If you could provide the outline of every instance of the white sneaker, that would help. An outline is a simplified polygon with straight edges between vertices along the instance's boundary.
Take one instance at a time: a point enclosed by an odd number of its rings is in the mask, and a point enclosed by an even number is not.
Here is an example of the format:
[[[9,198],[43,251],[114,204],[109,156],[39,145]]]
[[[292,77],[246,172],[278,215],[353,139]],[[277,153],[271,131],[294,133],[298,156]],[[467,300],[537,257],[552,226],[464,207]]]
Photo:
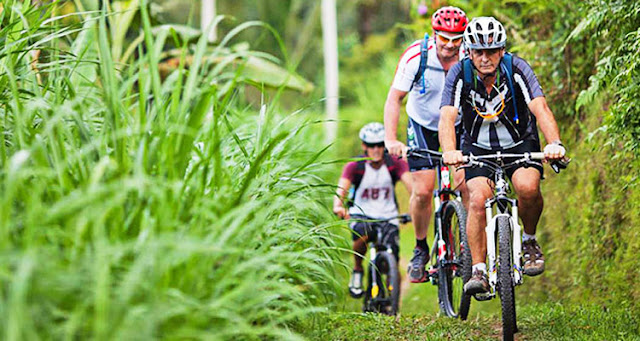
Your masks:
[[[357,271],[353,270],[351,278],[349,284],[349,292],[352,298],[358,298],[362,297],[363,293],[362,284],[363,272],[361,271]]]

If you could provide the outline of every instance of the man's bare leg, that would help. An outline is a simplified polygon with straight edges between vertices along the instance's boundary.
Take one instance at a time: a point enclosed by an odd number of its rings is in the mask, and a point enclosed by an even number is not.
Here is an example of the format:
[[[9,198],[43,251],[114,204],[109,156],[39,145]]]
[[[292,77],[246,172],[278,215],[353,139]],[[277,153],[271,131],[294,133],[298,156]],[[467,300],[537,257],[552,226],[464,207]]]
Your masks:
[[[486,225],[486,220],[485,203],[486,199],[492,196],[492,190],[489,184],[489,179],[485,177],[476,177],[467,181],[467,186],[469,194],[469,202],[467,222],[466,226],[469,246],[471,252],[473,268],[472,277],[465,285],[464,290],[469,294],[481,293],[489,290],[489,285],[486,276],[486,254],[487,250],[485,229]]]
[[[415,283],[425,281],[427,276],[425,269],[426,264],[429,259],[429,250],[427,242],[427,234],[432,211],[432,200],[435,178],[435,170],[423,170],[412,173],[413,183],[413,190],[410,202],[410,210],[416,238],[416,247],[408,269],[408,273],[410,281]]]
[[[512,182],[519,199],[519,215],[522,220],[524,228],[523,241],[523,272],[528,275],[533,276],[541,274],[544,270],[544,256],[535,236],[537,225],[543,209],[543,198],[540,189],[540,182],[541,174],[536,168],[519,168],[514,173],[512,177]]]

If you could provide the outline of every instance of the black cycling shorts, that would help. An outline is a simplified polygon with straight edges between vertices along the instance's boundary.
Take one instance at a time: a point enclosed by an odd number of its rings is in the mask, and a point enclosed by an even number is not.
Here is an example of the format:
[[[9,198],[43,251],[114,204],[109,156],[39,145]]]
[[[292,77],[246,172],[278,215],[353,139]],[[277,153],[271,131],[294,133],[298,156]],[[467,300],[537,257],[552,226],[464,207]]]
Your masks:
[[[366,235],[368,241],[373,243],[377,242],[377,234],[374,228],[375,224],[388,224],[387,228],[390,229],[383,237],[387,239],[387,240],[380,241],[384,244],[391,244],[394,255],[398,260],[399,248],[399,230],[397,225],[387,223],[368,221],[356,221],[352,222],[350,226],[352,230],[352,237],[353,241],[354,241]]]
[[[407,145],[412,148],[428,149],[434,151],[439,151],[440,147],[439,139],[437,131],[430,130],[422,126],[410,118],[407,128]],[[437,159],[435,160],[430,158],[428,159],[412,156],[408,157],[409,170],[412,172],[436,168],[438,164]],[[456,138],[457,148],[460,148],[461,129],[462,125],[460,123],[456,128]]]
[[[539,141],[534,139],[524,140],[519,146],[508,149],[501,150],[502,153],[513,153],[518,154],[528,152],[541,152]],[[465,179],[469,180],[476,177],[485,177],[493,180],[493,175],[491,170],[486,167],[472,167],[468,168],[465,168]],[[462,148],[462,154],[467,155],[471,154],[478,156],[482,155],[495,154],[498,150],[487,150],[464,142]],[[517,169],[525,167],[532,167],[538,170],[540,173],[541,178],[543,178],[543,169],[542,164],[531,165],[521,164],[522,165],[515,166],[505,170],[506,176],[510,179]],[[503,161],[507,163],[514,160],[507,158]]]

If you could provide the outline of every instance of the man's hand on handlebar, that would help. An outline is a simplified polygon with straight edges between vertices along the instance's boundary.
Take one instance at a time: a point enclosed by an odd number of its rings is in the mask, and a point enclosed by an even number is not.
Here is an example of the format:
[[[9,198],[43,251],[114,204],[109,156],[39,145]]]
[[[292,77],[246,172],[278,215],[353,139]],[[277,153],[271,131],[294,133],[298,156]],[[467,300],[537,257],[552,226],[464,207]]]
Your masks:
[[[397,140],[385,140],[385,147],[390,155],[399,157],[401,156],[404,160],[405,158],[406,160],[408,147],[403,143]]]
[[[546,145],[544,149],[545,158],[549,161],[559,160],[563,158],[564,158],[565,154],[566,154],[566,150],[562,143],[558,141],[555,141],[551,143]]]
[[[463,164],[464,162],[463,155],[461,151],[459,150],[455,150],[451,151],[443,152],[442,156],[442,160],[444,164],[457,167]]]
[[[342,219],[349,219],[350,217],[348,211],[345,207],[341,206],[334,206],[333,209],[333,213]]]

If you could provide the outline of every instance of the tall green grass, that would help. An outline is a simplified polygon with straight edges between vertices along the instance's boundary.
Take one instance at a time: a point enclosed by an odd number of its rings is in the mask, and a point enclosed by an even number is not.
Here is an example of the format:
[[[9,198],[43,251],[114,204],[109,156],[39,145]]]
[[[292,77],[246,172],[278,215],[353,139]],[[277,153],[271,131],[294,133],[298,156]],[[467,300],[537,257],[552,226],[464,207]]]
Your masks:
[[[182,42],[182,60],[179,67],[164,79],[159,74],[160,52],[172,32],[153,36],[145,2],[140,9],[145,37],[132,64],[118,64],[113,58],[105,11],[87,16],[80,26],[66,26],[52,15],[50,8],[36,9],[28,3],[6,2],[1,17],[3,42],[0,52],[0,122],[4,140],[0,148],[0,338],[7,340],[36,339],[151,339],[156,338],[239,339],[299,339],[286,326],[334,300],[337,285],[333,279],[337,248],[329,225],[330,215],[322,204],[322,184],[317,176],[321,146],[315,142],[313,126],[298,116],[287,117],[266,104],[258,115],[243,107],[236,70],[229,64],[211,64],[223,46],[210,53],[203,37],[194,45]],[[31,67],[31,50],[42,50],[37,70]],[[188,69],[184,67],[187,54],[195,60]]]

